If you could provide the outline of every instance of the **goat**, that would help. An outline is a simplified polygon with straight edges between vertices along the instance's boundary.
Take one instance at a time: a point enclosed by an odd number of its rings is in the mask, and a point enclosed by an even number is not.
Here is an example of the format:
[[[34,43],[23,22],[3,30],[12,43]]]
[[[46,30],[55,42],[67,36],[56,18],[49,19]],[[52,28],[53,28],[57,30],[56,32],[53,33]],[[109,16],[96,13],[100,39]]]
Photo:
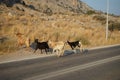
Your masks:
[[[82,47],[82,43],[79,41],[71,42],[67,41],[67,42],[72,49],[73,51],[76,47],[77,45],[79,48]]]
[[[18,33],[15,35],[17,36],[17,40],[18,46],[26,45],[26,47],[30,47],[30,38],[21,36],[24,34]]]
[[[61,41],[57,42],[53,42],[49,40],[48,42],[49,46],[53,49],[53,53],[55,53],[56,52],[58,57],[63,56],[64,52],[65,42]]]
[[[43,42],[38,42],[38,38],[37,40],[36,38],[34,42],[36,46],[35,49],[34,53],[38,50],[36,49],[40,49],[41,50],[41,54],[42,53],[42,49],[44,49],[47,55],[47,50],[49,49],[48,42],[49,41]]]

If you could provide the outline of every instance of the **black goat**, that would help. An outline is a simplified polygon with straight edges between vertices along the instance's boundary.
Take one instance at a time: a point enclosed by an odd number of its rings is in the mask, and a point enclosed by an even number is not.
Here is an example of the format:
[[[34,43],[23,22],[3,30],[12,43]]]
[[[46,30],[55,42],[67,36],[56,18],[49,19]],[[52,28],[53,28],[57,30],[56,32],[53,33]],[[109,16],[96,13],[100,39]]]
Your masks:
[[[73,51],[75,47],[78,46],[80,49],[81,45],[81,42],[79,41],[71,42],[67,41],[67,42],[72,49]]]
[[[34,54],[38,48],[39,49],[41,50],[41,54],[43,49],[44,49],[47,55],[47,51],[50,49],[48,45],[48,41],[44,42],[38,42],[38,39],[35,39],[34,44],[35,42],[36,47],[35,45],[35,49]]]

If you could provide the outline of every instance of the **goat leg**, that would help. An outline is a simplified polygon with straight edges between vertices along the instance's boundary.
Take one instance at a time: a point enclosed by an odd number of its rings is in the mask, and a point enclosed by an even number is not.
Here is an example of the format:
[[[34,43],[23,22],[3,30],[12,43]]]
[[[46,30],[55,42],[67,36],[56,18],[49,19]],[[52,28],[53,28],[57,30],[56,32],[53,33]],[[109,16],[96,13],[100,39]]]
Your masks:
[[[36,49],[35,49],[34,53],[38,50]]]
[[[74,50],[74,48],[75,47],[71,46],[72,50]]]
[[[47,49],[45,49],[46,55],[47,53]]]
[[[42,48],[41,50],[41,55],[42,53]]]

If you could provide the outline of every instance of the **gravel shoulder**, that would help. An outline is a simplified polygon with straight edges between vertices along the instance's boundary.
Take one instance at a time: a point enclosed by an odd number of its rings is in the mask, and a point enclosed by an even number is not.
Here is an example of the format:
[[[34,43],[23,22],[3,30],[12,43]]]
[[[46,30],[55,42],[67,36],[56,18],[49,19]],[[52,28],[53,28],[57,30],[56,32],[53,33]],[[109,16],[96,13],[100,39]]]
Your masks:
[[[56,54],[49,54],[51,53],[45,54],[41,54],[40,50],[37,50],[35,54],[33,51],[34,50],[26,49],[22,49],[16,52],[12,53],[5,55],[7,54],[3,55],[0,55],[0,64],[10,62],[23,60],[30,59],[40,58],[45,57],[53,56]]]

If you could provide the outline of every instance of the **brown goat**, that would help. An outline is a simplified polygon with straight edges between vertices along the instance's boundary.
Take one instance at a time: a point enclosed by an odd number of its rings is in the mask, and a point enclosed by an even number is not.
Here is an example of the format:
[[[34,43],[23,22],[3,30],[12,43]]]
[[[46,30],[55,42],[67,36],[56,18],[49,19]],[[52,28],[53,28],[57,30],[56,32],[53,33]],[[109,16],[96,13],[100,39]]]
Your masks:
[[[29,47],[30,45],[30,38],[21,36],[24,34],[18,33],[16,34],[17,38],[17,42],[18,46],[26,45],[26,47]]]

